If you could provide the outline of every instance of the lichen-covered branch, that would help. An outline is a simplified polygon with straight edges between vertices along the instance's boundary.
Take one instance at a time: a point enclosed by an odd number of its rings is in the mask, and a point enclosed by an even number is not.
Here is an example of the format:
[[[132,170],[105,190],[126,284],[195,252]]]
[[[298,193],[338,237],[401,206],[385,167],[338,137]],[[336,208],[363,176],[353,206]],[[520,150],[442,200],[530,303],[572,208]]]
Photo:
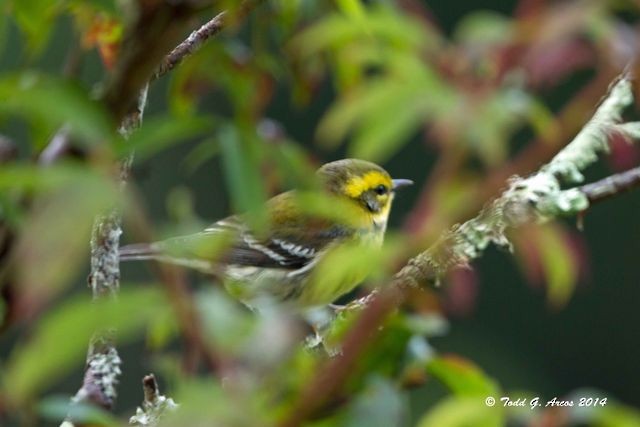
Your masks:
[[[129,424],[144,427],[153,427],[157,426],[161,418],[166,412],[175,410],[178,406],[171,398],[160,394],[158,385],[154,375],[150,374],[143,378],[142,385],[143,383],[144,399],[142,405],[136,409],[136,414],[129,419]]]
[[[584,178],[582,171],[597,160],[599,155],[608,150],[608,137],[613,132],[621,132],[630,138],[637,137],[637,123],[619,124],[622,113],[633,101],[631,80],[625,75],[617,79],[591,119],[568,145],[536,173],[527,178],[515,177],[511,178],[506,189],[499,198],[491,202],[474,218],[449,230],[433,246],[410,261],[408,265],[396,274],[394,281],[405,286],[437,281],[445,273],[455,266],[466,266],[472,260],[480,256],[491,243],[509,248],[510,244],[505,235],[507,228],[534,222],[543,222],[559,216],[577,214],[589,207],[588,196],[578,188],[563,190],[561,184],[573,184],[582,182]]]

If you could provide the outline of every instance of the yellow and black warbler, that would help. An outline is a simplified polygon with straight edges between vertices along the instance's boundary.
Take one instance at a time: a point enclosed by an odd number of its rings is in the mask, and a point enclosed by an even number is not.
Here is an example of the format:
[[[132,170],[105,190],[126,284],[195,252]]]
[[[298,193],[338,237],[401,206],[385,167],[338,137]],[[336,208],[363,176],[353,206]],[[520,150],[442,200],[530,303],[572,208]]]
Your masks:
[[[373,163],[356,159],[344,159],[323,165],[316,173],[326,203],[332,204],[331,209],[348,208],[346,216],[334,216],[320,215],[302,203],[297,191],[284,192],[268,200],[265,207],[269,225],[266,231],[253,230],[240,214],[220,220],[199,233],[154,243],[124,246],[120,252],[120,261],[150,259],[178,264],[220,276],[224,279],[229,291],[251,307],[259,297],[291,302],[300,308],[328,304],[350,291],[361,282],[366,274],[351,274],[339,280],[325,280],[321,277],[314,277],[314,272],[323,258],[334,249],[347,245],[357,248],[379,247],[382,243],[392,202],[397,189],[412,184],[410,180],[393,178],[381,167]],[[212,251],[212,247],[225,248]]]

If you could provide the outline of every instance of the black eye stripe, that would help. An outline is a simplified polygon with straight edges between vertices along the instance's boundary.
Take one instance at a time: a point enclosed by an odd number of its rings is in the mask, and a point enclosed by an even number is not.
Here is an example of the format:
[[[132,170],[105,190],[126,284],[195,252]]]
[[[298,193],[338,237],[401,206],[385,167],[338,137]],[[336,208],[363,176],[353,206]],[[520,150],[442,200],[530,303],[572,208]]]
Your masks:
[[[379,195],[383,195],[388,193],[388,189],[385,185],[381,184],[382,185],[379,185],[373,189],[374,192]]]

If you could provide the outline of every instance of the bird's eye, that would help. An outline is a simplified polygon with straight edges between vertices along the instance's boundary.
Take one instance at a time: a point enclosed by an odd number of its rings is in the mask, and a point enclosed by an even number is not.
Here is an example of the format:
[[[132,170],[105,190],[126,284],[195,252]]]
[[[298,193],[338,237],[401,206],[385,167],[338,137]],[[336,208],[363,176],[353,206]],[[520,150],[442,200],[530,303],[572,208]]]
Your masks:
[[[384,185],[378,185],[378,186],[374,188],[374,192],[379,195],[383,195],[388,193],[388,188]]]

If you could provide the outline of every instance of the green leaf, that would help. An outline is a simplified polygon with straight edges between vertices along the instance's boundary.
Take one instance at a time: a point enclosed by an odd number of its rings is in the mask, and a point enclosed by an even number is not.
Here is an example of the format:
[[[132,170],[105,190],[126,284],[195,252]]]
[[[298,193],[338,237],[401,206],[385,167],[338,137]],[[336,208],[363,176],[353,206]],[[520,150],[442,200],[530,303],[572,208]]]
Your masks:
[[[70,7],[87,7],[88,3],[92,7],[99,11],[105,12],[112,15],[115,15],[122,12],[122,4],[119,8],[116,0],[65,0]]]
[[[307,152],[298,143],[288,140],[280,141],[267,152],[268,157],[276,166],[276,170],[284,187],[289,188],[296,188],[312,190],[317,188],[318,183],[316,179],[315,168],[311,163]]]
[[[41,192],[48,192],[71,186],[80,181],[87,181],[91,182],[95,185],[99,185],[100,181],[104,183],[105,178],[97,174],[83,165],[67,162],[69,163],[59,163],[50,167],[44,168],[30,164],[22,164],[4,165],[0,170],[0,190],[7,191],[20,191],[40,193]]]
[[[640,426],[640,412],[638,409],[623,405],[617,404],[609,404],[605,407],[602,407],[597,410],[594,417],[597,422],[597,427],[636,427]]]
[[[451,392],[457,396],[474,396],[478,397],[497,396],[499,389],[496,383],[488,377],[476,366],[469,361],[457,356],[441,356],[430,360],[427,365],[427,371],[443,383]]]
[[[472,148],[488,166],[502,164],[507,156],[509,139],[511,135],[528,117],[533,104],[532,99],[528,94],[517,88],[505,88],[484,99],[476,101],[476,107],[473,112],[474,116],[466,131],[466,139]]]
[[[575,249],[572,245],[570,237],[561,224],[551,223],[522,228],[512,236],[517,248],[515,253],[525,272],[529,274],[531,280],[538,280],[543,279],[546,285],[549,302],[557,308],[567,303],[573,292],[579,276],[580,262],[575,253]]]
[[[337,0],[337,5],[340,10],[347,16],[356,20],[360,20],[364,19],[366,11],[362,4],[360,0]]]
[[[83,366],[89,341],[95,331],[116,328],[119,343],[126,342],[140,335],[144,327],[150,323],[158,314],[170,309],[170,305],[159,290],[154,288],[137,288],[127,285],[120,293],[118,299],[106,299],[92,302],[89,295],[69,299],[55,309],[43,316],[30,337],[15,346],[4,369],[4,393],[17,403],[24,403],[65,375],[71,370]]]
[[[182,162],[189,173],[194,173],[209,160],[210,160],[220,153],[220,147],[219,145],[214,137],[210,137],[205,139],[202,141],[186,155]]]
[[[86,261],[91,229],[94,218],[97,214],[116,205],[120,195],[113,181],[84,168],[59,166],[44,169],[36,167],[17,167],[0,171],[0,189],[6,185],[13,190],[31,187],[40,190],[32,202],[33,207],[22,220],[22,231],[18,237],[12,259],[16,274],[16,279],[20,285],[19,292],[26,298],[32,297],[42,301],[62,291],[71,284]]]
[[[304,57],[317,54],[323,51],[331,49],[349,49],[354,42],[365,42],[377,45],[388,44],[393,46],[396,50],[407,49],[419,51],[440,42],[439,36],[421,23],[408,16],[403,15],[388,7],[373,7],[363,16],[361,10],[351,12],[347,15],[334,14],[329,15],[300,34],[292,42],[290,47],[295,53]],[[357,25],[354,21],[354,16],[358,16]]]
[[[237,212],[245,212],[249,214],[247,218],[257,229],[264,229],[268,223],[263,207],[266,200],[266,192],[260,172],[260,154],[253,135],[248,132],[240,133],[233,126],[225,126],[217,133],[223,159],[223,166],[234,209]]]
[[[117,418],[105,410],[91,404],[85,403],[77,403],[71,404],[71,396],[54,396],[43,399],[38,405],[38,412],[46,419],[58,422],[68,417],[74,420],[77,424],[86,425],[94,425],[102,427],[116,427],[121,425]]]
[[[555,306],[561,306],[567,303],[573,292],[578,279],[578,267],[573,248],[571,246],[565,231],[559,226],[550,225],[541,228],[539,236],[539,247],[541,260],[547,281],[547,288],[549,301]]]
[[[219,289],[209,287],[209,288],[203,291],[199,292],[196,299],[199,313],[207,336],[211,339],[216,348],[221,348],[227,351],[238,351],[247,340],[250,334],[254,329],[256,322],[256,318],[247,310],[236,301],[232,300],[229,295]]]
[[[456,28],[454,35],[455,39],[464,43],[483,44],[504,43],[512,37],[514,28],[512,21],[507,17],[491,11],[477,11],[468,14],[462,19]]]
[[[334,104],[322,120],[318,128],[318,137],[322,142],[333,145],[340,141],[350,132],[354,132],[354,139],[350,148],[351,155],[376,161],[381,161],[392,155],[404,144],[408,141],[407,137],[418,130],[421,124],[451,110],[457,102],[457,93],[440,79],[436,73],[420,61],[405,55],[395,55],[392,62],[393,74],[373,79],[342,98]]]
[[[10,5],[7,0],[0,0],[0,58],[2,58],[6,48],[9,35],[9,22],[10,24],[9,15],[9,10]]]
[[[179,403],[179,410],[165,413],[161,423],[162,426],[240,426],[275,425],[273,410],[273,399],[267,400],[266,396],[255,396],[251,398],[245,394],[241,395],[229,392],[218,380],[201,376],[197,378],[183,376],[179,380],[171,395],[174,400]]]
[[[350,156],[370,160],[376,162],[381,162],[386,160],[409,141],[409,137],[419,130],[421,124],[425,123],[426,115],[424,98],[419,98],[410,86],[402,86],[382,103],[376,105],[362,122],[358,128],[350,147]]]
[[[10,4],[13,10],[13,14],[18,25],[26,39],[29,51],[33,54],[37,54],[45,45],[49,38],[54,23],[54,19],[61,9],[62,0],[12,0]]]
[[[140,128],[130,136],[127,140],[121,139],[116,146],[116,153],[120,156],[124,156],[133,151],[138,159],[144,159],[178,142],[197,137],[213,130],[213,123],[210,119],[203,117],[195,117],[191,116],[179,117],[164,116],[162,117],[156,117],[146,118]]]
[[[504,427],[505,423],[503,411],[499,406],[490,407],[486,405],[483,397],[451,397],[443,400],[421,418],[416,426],[421,427]]]
[[[17,75],[11,75],[0,78],[0,115],[13,114],[19,115],[30,121],[38,123],[44,123],[52,133],[63,125],[68,125],[73,135],[77,136],[82,143],[91,144],[109,142],[113,136],[111,122],[103,106],[90,98],[86,90],[71,82],[39,74],[35,72],[24,72]]]

